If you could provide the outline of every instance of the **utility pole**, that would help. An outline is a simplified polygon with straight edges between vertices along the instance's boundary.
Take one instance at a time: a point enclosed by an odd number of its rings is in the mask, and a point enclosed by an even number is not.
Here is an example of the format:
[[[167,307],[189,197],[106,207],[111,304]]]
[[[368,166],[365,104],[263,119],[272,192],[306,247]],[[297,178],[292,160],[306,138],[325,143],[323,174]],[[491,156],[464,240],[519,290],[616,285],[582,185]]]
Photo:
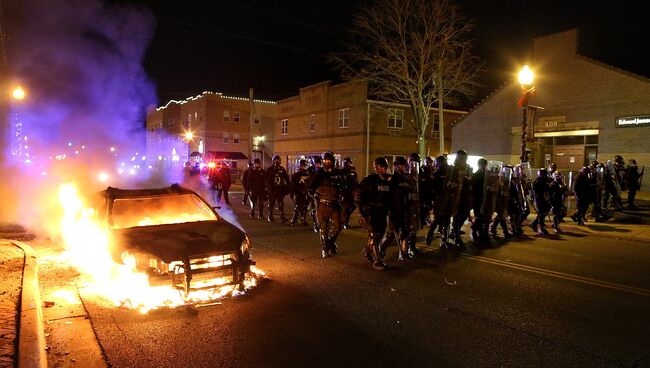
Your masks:
[[[443,97],[444,95],[442,85],[442,76],[438,76],[438,97],[439,119],[440,149],[439,155],[443,155],[445,152],[445,144],[443,108]]]
[[[249,90],[249,153],[248,158],[249,156],[249,161],[253,161],[253,126],[255,117],[254,100],[254,95],[252,86]]]

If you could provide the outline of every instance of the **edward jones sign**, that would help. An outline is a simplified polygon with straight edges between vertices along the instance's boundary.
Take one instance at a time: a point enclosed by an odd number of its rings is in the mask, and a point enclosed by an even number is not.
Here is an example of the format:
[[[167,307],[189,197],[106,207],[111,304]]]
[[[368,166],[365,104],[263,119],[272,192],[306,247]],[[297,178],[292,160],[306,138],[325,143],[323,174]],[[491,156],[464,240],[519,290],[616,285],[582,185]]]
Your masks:
[[[620,117],[616,118],[616,127],[635,127],[650,126],[650,115],[645,115],[643,116]]]

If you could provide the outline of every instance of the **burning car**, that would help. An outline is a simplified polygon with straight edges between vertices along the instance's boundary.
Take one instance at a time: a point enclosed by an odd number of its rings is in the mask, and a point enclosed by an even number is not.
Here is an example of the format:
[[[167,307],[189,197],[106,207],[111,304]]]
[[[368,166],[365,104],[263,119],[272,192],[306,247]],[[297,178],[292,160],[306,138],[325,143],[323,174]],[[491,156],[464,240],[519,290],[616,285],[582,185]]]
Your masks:
[[[254,264],[249,251],[251,246],[249,238],[243,231],[220,216],[217,211],[195,192],[175,184],[165,188],[127,190],[110,187],[99,193],[94,206],[96,213],[110,230],[113,243],[110,251],[115,262],[129,264],[137,270],[148,274],[151,280],[167,280],[186,297],[193,291],[217,288],[226,285],[238,285],[242,287],[246,275]]]

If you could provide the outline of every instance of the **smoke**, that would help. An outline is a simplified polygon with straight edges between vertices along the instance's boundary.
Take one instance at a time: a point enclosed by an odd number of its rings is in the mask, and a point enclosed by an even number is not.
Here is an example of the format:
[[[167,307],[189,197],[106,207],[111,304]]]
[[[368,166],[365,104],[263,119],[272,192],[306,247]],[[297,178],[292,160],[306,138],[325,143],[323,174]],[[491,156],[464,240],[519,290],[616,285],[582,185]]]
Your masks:
[[[145,123],[147,109],[157,103],[154,86],[145,73],[141,63],[155,26],[153,15],[144,8],[110,5],[98,0],[22,0],[11,3],[4,12],[8,23],[8,62],[12,78],[27,91],[26,99],[10,104],[9,123],[21,129],[14,129],[4,149],[5,161],[2,168],[6,178],[0,191],[0,221],[19,223],[35,229],[48,222],[58,209],[56,192],[61,183],[74,181],[88,193],[102,189],[109,185],[125,185],[150,177],[145,151]]]

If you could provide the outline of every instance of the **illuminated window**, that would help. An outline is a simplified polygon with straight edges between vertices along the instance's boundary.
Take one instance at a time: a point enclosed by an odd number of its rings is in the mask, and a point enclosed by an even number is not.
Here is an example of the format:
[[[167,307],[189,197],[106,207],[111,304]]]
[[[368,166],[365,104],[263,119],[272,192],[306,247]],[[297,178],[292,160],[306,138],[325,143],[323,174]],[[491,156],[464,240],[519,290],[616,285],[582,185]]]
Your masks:
[[[239,144],[240,142],[240,138],[239,134],[234,134],[233,137],[233,143],[235,144]]]
[[[311,114],[309,118],[309,130],[310,132],[314,132],[315,130],[315,115],[313,114]]]
[[[339,112],[338,116],[339,128],[346,128],[348,127],[349,115],[349,108],[344,108],[346,109],[340,109]]]
[[[239,122],[240,120],[240,113],[238,112],[234,112],[233,115],[233,122]]]
[[[224,110],[223,115],[223,121],[225,122],[229,122],[230,120],[230,112],[228,110]]]
[[[390,109],[389,107],[388,112],[388,128],[395,129],[401,129],[403,128],[403,124],[404,112],[402,109]]]
[[[287,135],[288,133],[288,119],[283,119],[281,122],[281,134],[283,135]]]
[[[229,144],[229,134],[227,133],[223,133],[223,143],[225,144]]]

